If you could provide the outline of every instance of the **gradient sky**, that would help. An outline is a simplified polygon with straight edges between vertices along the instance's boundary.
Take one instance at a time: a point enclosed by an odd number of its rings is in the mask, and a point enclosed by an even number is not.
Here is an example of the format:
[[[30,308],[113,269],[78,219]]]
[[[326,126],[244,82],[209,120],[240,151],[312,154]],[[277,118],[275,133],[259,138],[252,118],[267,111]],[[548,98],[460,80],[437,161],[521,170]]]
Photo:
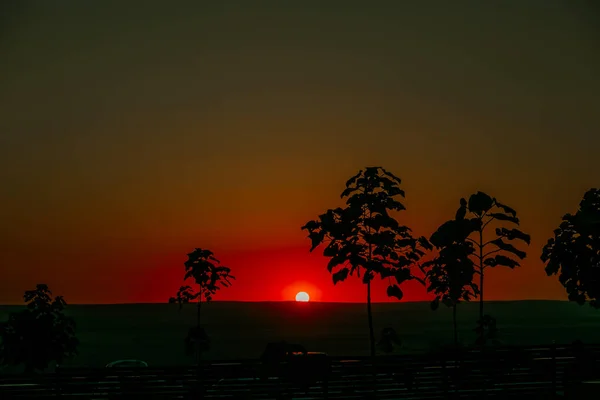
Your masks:
[[[599,9],[593,1],[251,1],[138,2],[114,1],[68,1],[2,2],[0,14],[0,303],[20,303],[23,291],[43,281],[72,303],[165,301],[180,286],[186,254],[195,247],[211,248],[238,278],[235,287],[217,295],[221,300],[291,300],[298,290],[308,291],[314,299],[328,301],[364,301],[365,289],[356,281],[333,286],[322,256],[308,254],[310,244],[299,227],[328,208],[337,206],[345,180],[366,165],[381,165],[403,178],[407,210],[399,217],[419,234],[429,235],[442,221],[453,216],[460,198],[480,189],[517,209],[524,229],[533,236],[529,257],[521,269],[491,271],[485,291],[488,299],[566,299],[557,279],[546,277],[538,254],[564,213],[574,211],[585,190],[600,185],[597,157],[600,146],[600,56]],[[407,300],[424,299],[424,289],[408,287]],[[376,292],[375,300],[388,301],[383,289]]]

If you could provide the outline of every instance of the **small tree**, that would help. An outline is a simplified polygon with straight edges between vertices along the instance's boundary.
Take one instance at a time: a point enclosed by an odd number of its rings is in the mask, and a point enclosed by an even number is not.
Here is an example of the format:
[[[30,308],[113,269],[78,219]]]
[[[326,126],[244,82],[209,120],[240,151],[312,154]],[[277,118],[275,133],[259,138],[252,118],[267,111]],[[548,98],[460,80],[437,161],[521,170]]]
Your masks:
[[[426,291],[434,293],[435,298],[431,303],[432,310],[438,309],[440,303],[452,308],[453,320],[454,344],[458,346],[458,337],[456,311],[458,303],[469,300],[479,293],[477,286],[473,281],[475,273],[475,266],[471,257],[474,253],[474,245],[456,230],[468,233],[468,222],[464,220],[459,221],[453,220],[445,223],[431,236],[430,241],[440,253],[432,260],[425,262],[422,267],[426,274],[429,285]]]
[[[585,194],[579,205],[578,211],[574,214],[565,214],[559,227],[554,232],[554,237],[549,239],[542,252],[541,259],[546,265],[545,270],[548,276],[558,274],[559,281],[565,287],[569,300],[576,302],[581,305],[588,301],[593,308],[600,308],[600,189],[590,189]]]
[[[191,278],[198,287],[198,291],[194,292],[190,286],[181,286],[176,296],[169,299],[169,303],[179,303],[181,308],[183,303],[188,303],[197,298],[197,325],[189,330],[188,335],[185,340],[187,352],[193,352],[195,347],[198,363],[200,363],[201,352],[207,349],[208,343],[208,337],[201,325],[201,306],[203,297],[206,302],[210,302],[218,290],[222,287],[229,287],[234,276],[230,274],[230,268],[223,266],[210,250],[198,248],[188,254],[188,260],[184,263],[185,269],[184,282]]]
[[[510,207],[499,202],[494,198],[482,192],[478,192],[470,196],[468,201],[463,198],[460,201],[460,206],[456,214],[456,220],[466,220],[467,224],[463,224],[464,229],[458,229],[453,232],[460,236],[456,241],[460,242],[466,233],[466,240],[471,242],[475,247],[474,257],[476,272],[479,276],[479,329],[480,341],[484,342],[484,273],[486,268],[491,267],[503,266],[513,269],[520,266],[519,262],[508,255],[513,255],[522,261],[526,256],[526,252],[519,249],[509,242],[517,240],[530,244],[530,236],[516,228],[496,227],[493,239],[484,241],[486,230],[489,224],[495,221],[518,226],[519,222],[516,211]]]
[[[46,369],[52,361],[58,363],[77,354],[78,341],[75,336],[75,321],[63,313],[66,301],[60,296],[56,296],[53,300],[52,295],[46,284],[38,284],[35,290],[25,291],[24,298],[27,308],[19,312],[10,313],[8,320],[0,324],[0,361],[5,365],[24,365],[27,373]]]
[[[375,356],[375,341],[371,305],[371,282],[377,274],[382,278],[395,278],[396,283],[390,283],[387,289],[387,295],[402,299],[403,293],[399,286],[407,280],[418,279],[411,273],[411,268],[424,254],[422,248],[431,249],[429,242],[423,237],[416,239],[412,237],[411,231],[408,227],[400,225],[390,212],[405,210],[404,205],[395,197],[404,197],[404,191],[399,188],[401,180],[391,173],[380,167],[368,167],[346,181],[346,189],[341,193],[341,198],[346,198],[346,207],[331,209],[303,226],[301,230],[307,230],[312,243],[311,252],[321,244],[327,243],[322,255],[331,259],[327,266],[334,284],[345,280],[348,276],[357,275],[367,287],[367,307],[371,355]]]
[[[169,298],[169,303],[175,303],[179,304],[180,311],[184,305],[182,304],[187,304],[191,302],[195,298],[195,294],[190,286],[181,286],[178,291],[176,296]]]

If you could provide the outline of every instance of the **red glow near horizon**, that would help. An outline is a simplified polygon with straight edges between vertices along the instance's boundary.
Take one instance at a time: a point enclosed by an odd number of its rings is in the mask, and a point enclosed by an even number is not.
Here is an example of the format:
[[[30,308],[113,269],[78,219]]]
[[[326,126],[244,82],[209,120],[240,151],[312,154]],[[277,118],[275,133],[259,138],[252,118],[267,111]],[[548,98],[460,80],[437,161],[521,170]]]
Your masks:
[[[299,281],[285,287],[282,291],[281,296],[283,301],[297,301],[297,295],[302,292],[308,293],[310,301],[321,301],[322,297],[322,291],[318,287],[311,283],[304,281]]]

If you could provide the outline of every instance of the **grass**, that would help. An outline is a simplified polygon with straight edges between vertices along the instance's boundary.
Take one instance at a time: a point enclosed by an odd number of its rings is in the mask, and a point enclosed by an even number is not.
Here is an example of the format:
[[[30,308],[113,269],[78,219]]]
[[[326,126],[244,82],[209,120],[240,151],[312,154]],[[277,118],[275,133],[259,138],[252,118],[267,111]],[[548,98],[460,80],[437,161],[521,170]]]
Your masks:
[[[366,308],[365,304],[272,302],[268,303],[215,302],[203,307],[203,319],[212,341],[210,350],[204,357],[210,359],[258,358],[267,342],[284,340],[302,344],[310,351],[324,351],[332,355],[367,355],[369,350]],[[192,359],[184,355],[183,340],[189,327],[195,323],[195,305],[188,305],[180,312],[177,305],[165,304],[125,304],[121,305],[69,305],[67,311],[77,321],[77,335],[80,341],[79,355],[67,364],[87,366],[102,366],[111,361],[130,358],[143,360],[152,365],[192,364]],[[561,301],[516,301],[512,302],[486,302],[486,312],[497,318],[502,342],[506,344],[525,344],[570,343],[576,339],[591,343],[597,341],[597,333],[600,328],[600,313],[589,307]],[[376,334],[387,326],[393,327],[403,338],[403,353],[421,352],[452,342],[451,310],[444,307],[435,312],[430,311],[428,302],[412,303],[383,303],[373,305]],[[478,311],[478,303],[460,304],[458,314],[461,341],[471,344],[475,338],[473,331]],[[5,320],[9,312],[18,310],[19,306],[0,306],[0,320]]]

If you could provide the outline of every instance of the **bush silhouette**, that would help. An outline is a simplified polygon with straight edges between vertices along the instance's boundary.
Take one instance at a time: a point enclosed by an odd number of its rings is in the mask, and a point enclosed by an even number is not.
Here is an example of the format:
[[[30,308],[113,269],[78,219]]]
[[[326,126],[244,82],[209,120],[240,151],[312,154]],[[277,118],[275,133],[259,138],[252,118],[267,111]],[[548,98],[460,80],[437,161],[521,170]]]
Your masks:
[[[47,285],[39,283],[34,290],[24,292],[24,299],[27,304],[27,308],[19,312],[11,313],[7,321],[0,324],[0,362],[5,365],[24,365],[25,371],[29,373],[46,369],[52,361],[58,363],[77,354],[77,346],[79,342],[75,336],[75,321],[64,314],[65,301],[61,296],[57,296],[53,299],[52,294]]]

